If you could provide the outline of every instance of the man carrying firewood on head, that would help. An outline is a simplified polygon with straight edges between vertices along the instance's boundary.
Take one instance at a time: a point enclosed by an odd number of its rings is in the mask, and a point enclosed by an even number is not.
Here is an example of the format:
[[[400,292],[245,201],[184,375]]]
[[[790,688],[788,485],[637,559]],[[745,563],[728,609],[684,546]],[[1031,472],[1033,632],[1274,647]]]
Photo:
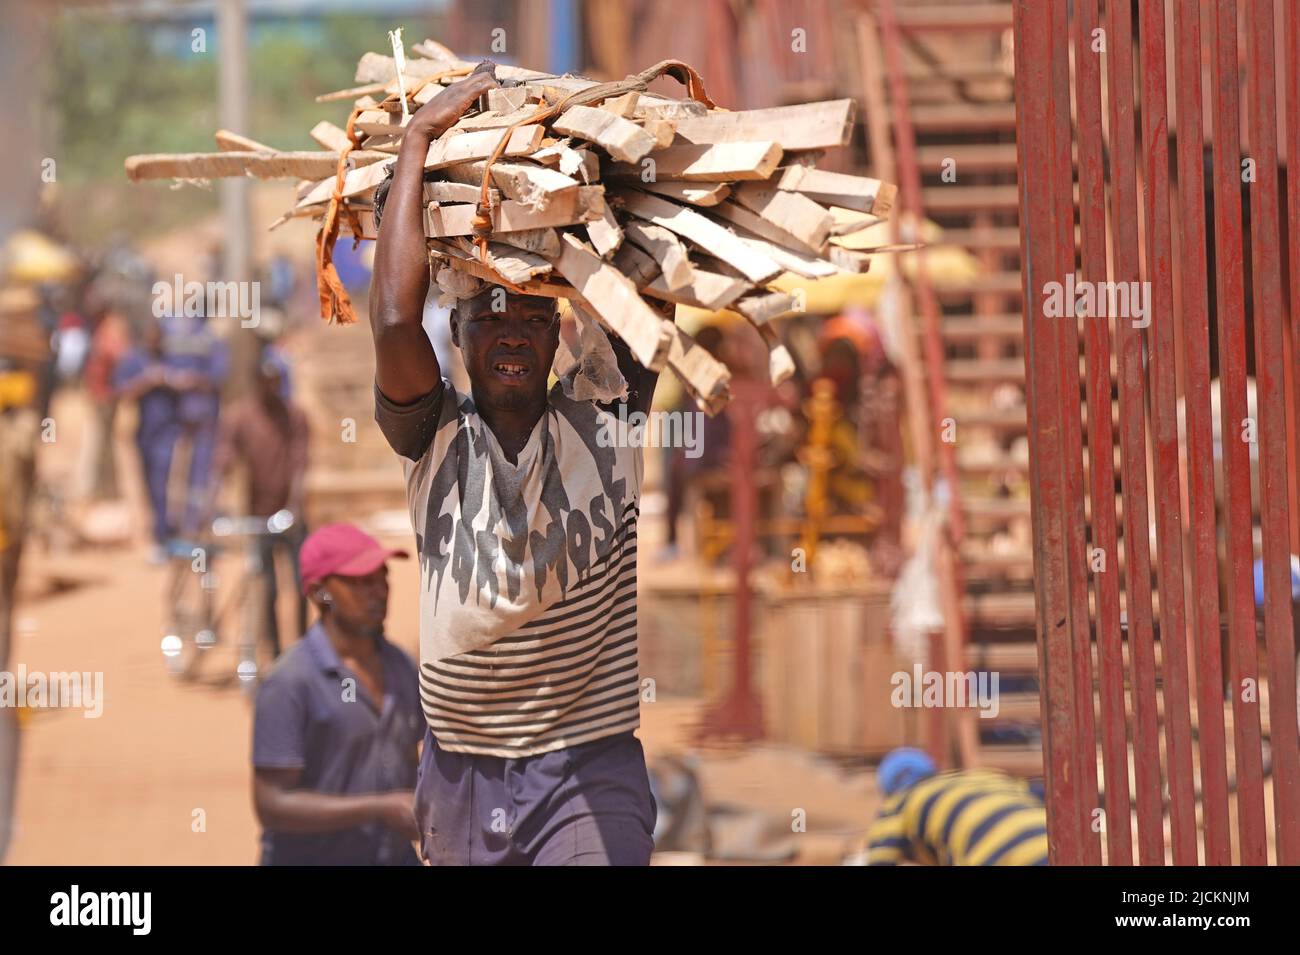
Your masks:
[[[370,310],[376,353],[376,418],[390,445],[402,456],[421,572],[420,673],[422,701],[428,724],[415,806],[424,856],[432,864],[647,864],[656,814],[640,741],[636,625],[636,527],[643,462],[635,441],[610,440],[618,432],[617,405],[588,399],[592,361],[584,360],[548,392],[548,377],[561,339],[556,299],[514,293],[447,269],[437,273],[443,302],[453,304],[449,329],[469,374],[470,394],[460,394],[443,377],[421,320],[430,280],[423,216],[423,162],[429,146],[496,82],[492,64],[483,62],[469,77],[441,92],[415,113],[406,128],[390,184],[376,198],[378,233]],[[648,410],[657,375],[638,366],[623,342],[610,341],[624,382],[627,413]]]

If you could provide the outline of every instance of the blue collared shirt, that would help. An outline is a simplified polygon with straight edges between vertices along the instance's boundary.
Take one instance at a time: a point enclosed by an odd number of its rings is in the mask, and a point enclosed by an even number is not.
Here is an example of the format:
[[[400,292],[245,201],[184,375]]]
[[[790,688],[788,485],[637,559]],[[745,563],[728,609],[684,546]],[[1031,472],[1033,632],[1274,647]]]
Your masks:
[[[416,747],[425,727],[418,691],[418,671],[407,653],[383,639],[380,644],[385,686],[383,701],[374,701],[354,674],[343,664],[319,621],[284,655],[259,687],[254,717],[253,766],[262,769],[302,769],[301,788],[325,794],[361,794],[414,789],[417,775]],[[418,861],[409,843],[380,823],[326,833],[295,834],[265,831],[262,838],[262,864],[317,865],[413,864]]]

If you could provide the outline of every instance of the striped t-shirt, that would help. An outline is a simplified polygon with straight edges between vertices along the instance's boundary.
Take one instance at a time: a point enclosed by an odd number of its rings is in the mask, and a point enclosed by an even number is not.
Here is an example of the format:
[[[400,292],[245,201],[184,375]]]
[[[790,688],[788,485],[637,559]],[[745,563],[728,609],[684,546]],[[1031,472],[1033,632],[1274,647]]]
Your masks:
[[[976,770],[941,773],[924,779],[887,798],[867,834],[867,865],[894,865],[904,861],[927,865],[980,866],[1025,866],[1049,864],[1045,805],[1025,782],[995,771]]]
[[[639,448],[606,440],[599,432],[615,419],[590,402],[573,402],[555,388],[545,413],[514,462],[507,461],[469,396],[458,394],[446,380],[438,390],[410,405],[396,406],[376,390],[377,419],[390,444],[404,457],[410,506],[421,566],[421,697],[428,725],[440,748],[454,752],[515,758],[540,754],[636,729],[640,723],[636,631],[636,530],[642,462]]]

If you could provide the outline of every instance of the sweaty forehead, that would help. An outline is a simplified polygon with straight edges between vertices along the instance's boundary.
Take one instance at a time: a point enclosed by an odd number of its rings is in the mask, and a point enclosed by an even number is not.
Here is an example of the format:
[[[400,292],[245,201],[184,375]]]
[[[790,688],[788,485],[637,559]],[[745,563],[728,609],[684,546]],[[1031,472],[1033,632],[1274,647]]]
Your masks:
[[[553,313],[557,307],[557,300],[544,296],[522,295],[505,291],[498,286],[489,286],[471,298],[460,302],[459,307],[468,318],[493,312],[493,305],[499,305],[502,314],[535,313]]]

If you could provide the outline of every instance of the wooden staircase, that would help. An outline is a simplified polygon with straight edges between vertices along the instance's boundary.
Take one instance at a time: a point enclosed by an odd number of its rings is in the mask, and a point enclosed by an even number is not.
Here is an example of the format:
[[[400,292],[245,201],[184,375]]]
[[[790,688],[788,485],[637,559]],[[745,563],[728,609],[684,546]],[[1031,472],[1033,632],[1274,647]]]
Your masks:
[[[894,0],[902,48],[908,104],[914,131],[924,216],[944,228],[943,244],[961,247],[979,267],[975,278],[949,282],[941,273],[929,275],[939,304],[948,416],[955,422],[955,453],[965,530],[959,553],[967,634],[966,669],[998,671],[1000,708],[995,719],[978,719],[978,762],[1031,776],[1042,772],[1029,493],[1018,209],[1013,81],[1009,66],[1010,3]],[[919,333],[924,325],[918,313],[912,320]]]

